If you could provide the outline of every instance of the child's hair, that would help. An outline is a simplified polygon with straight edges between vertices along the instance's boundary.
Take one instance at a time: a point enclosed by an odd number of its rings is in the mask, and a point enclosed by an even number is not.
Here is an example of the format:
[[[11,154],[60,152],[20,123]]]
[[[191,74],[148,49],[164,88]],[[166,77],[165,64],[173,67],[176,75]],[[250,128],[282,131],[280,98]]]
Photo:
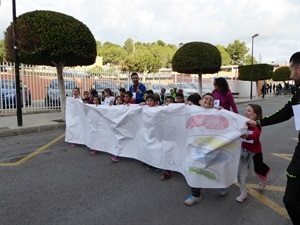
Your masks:
[[[174,97],[170,96],[166,96],[165,99],[166,100],[167,99],[171,99],[174,104],[175,102],[175,101]]]
[[[97,90],[93,89],[92,90],[91,88],[90,93],[92,96],[98,95],[98,94]]]
[[[150,99],[154,100],[156,102],[157,101],[155,96],[153,94],[149,94],[149,96],[148,94],[145,100]]]
[[[248,106],[252,107],[254,112],[257,116],[256,120],[261,120],[263,116],[262,113],[262,109],[260,105],[254,104],[248,104]]]
[[[176,95],[176,97],[180,97],[184,98],[184,97],[183,93],[177,92]]]
[[[110,88],[106,88],[105,87],[104,92],[107,92],[110,96],[114,96],[114,94],[111,90]]]
[[[86,94],[90,94],[89,93],[88,91],[84,91],[84,95]]]
[[[213,94],[208,92],[209,93],[205,93],[202,97],[201,99],[206,96],[208,95],[212,97],[214,100],[214,98]]]
[[[198,105],[199,107],[199,104],[200,106],[199,101],[201,98],[199,94],[198,95],[192,94],[189,96],[188,95],[187,101],[189,101],[193,103],[194,105]]]
[[[78,93],[80,93],[80,91],[79,87],[74,87],[73,90],[78,90]]]
[[[160,100],[160,95],[157,93],[155,93],[153,94],[156,100],[155,101],[159,102]]]
[[[120,88],[119,91],[122,92],[126,92],[126,89],[124,88]]]
[[[127,91],[123,94],[125,95],[129,95],[130,98],[134,97],[133,96],[133,95],[131,91]]]
[[[144,93],[148,95],[153,95],[154,94],[153,90],[148,90]]]
[[[117,96],[114,101],[113,105],[117,105],[116,104],[117,99],[121,99],[122,105],[124,102],[124,100],[120,97],[122,96]]]
[[[96,98],[98,99],[100,104],[101,104],[101,100],[99,96],[97,95],[93,96],[93,99]]]
[[[88,103],[89,99],[90,98],[84,98],[82,99],[83,103]]]

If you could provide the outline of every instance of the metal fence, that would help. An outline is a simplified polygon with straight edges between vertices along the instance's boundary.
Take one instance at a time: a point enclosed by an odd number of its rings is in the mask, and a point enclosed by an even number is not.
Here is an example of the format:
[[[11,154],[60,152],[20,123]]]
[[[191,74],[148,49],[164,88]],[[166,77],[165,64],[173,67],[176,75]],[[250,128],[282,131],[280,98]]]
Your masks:
[[[57,77],[56,68],[54,67],[30,66],[21,64],[20,67],[21,104],[23,113],[34,111],[46,111],[59,109],[59,104],[50,104],[49,96],[54,94],[59,95],[59,91],[57,83]],[[70,90],[75,86],[79,88],[82,95],[84,91],[89,91],[90,89],[95,88],[95,83],[100,82],[114,84],[114,87],[118,87],[128,80],[130,76],[121,74],[118,76],[113,76],[109,73],[105,71],[100,71],[95,75],[90,76],[85,70],[75,69],[65,69],[63,74],[65,82],[66,94],[69,95],[71,94]],[[16,111],[16,88],[15,81],[14,64],[10,63],[1,63],[0,66],[1,71],[0,82],[1,101],[0,104],[0,113],[12,113]],[[112,88],[108,86],[107,88]]]

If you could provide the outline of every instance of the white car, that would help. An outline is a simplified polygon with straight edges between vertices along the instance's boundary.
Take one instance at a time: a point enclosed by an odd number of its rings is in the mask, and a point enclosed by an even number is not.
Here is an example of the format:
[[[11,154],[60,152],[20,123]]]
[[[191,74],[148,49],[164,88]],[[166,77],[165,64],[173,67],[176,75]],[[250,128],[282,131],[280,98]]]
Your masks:
[[[212,89],[207,86],[202,86],[202,95],[206,93],[211,93],[212,91]],[[187,84],[193,87],[193,88],[197,90],[198,93],[199,85],[198,83],[189,83]]]

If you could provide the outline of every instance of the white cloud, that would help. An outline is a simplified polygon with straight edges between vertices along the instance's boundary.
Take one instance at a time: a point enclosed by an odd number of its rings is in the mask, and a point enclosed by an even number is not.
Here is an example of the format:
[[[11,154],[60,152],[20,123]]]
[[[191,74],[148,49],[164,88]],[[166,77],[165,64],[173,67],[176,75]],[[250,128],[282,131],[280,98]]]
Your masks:
[[[300,0],[181,0],[85,0],[16,0],[17,15],[30,11],[43,9],[57,11],[73,16],[87,25],[95,36],[96,40],[103,42],[108,41],[123,45],[126,39],[132,36],[136,36],[136,41],[145,42],[154,42],[158,40],[177,45],[181,42],[185,43],[191,41],[203,41],[226,46],[236,40],[245,41],[251,53],[251,36],[257,33],[260,35],[254,39],[254,55],[257,59],[261,54],[263,62],[279,61],[283,62],[295,52],[300,50]],[[12,8],[10,0],[1,0],[0,13],[0,30],[2,34],[12,19]]]

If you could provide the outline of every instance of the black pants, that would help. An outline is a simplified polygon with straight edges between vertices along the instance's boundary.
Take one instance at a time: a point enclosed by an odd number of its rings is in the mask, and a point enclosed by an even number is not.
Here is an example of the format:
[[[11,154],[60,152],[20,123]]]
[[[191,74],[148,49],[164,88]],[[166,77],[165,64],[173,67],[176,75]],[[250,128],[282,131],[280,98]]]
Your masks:
[[[287,210],[288,213],[294,225],[300,225],[300,178],[293,178],[287,177],[287,184],[284,197],[283,196],[283,201]]]
[[[200,197],[201,193],[201,188],[195,188],[191,187],[192,196],[196,197]]]
[[[253,157],[254,169],[255,173],[256,173],[261,176],[261,177],[266,178],[267,175],[270,169],[268,165],[266,165],[263,161],[263,157],[262,153],[256,153]]]
[[[295,150],[292,160],[288,167],[287,172],[293,176],[295,176],[295,178],[291,177],[292,176],[287,176],[287,184],[284,197],[283,196],[283,201],[287,210],[288,213],[294,225],[300,225],[300,160],[299,155],[300,145],[299,143]]]

